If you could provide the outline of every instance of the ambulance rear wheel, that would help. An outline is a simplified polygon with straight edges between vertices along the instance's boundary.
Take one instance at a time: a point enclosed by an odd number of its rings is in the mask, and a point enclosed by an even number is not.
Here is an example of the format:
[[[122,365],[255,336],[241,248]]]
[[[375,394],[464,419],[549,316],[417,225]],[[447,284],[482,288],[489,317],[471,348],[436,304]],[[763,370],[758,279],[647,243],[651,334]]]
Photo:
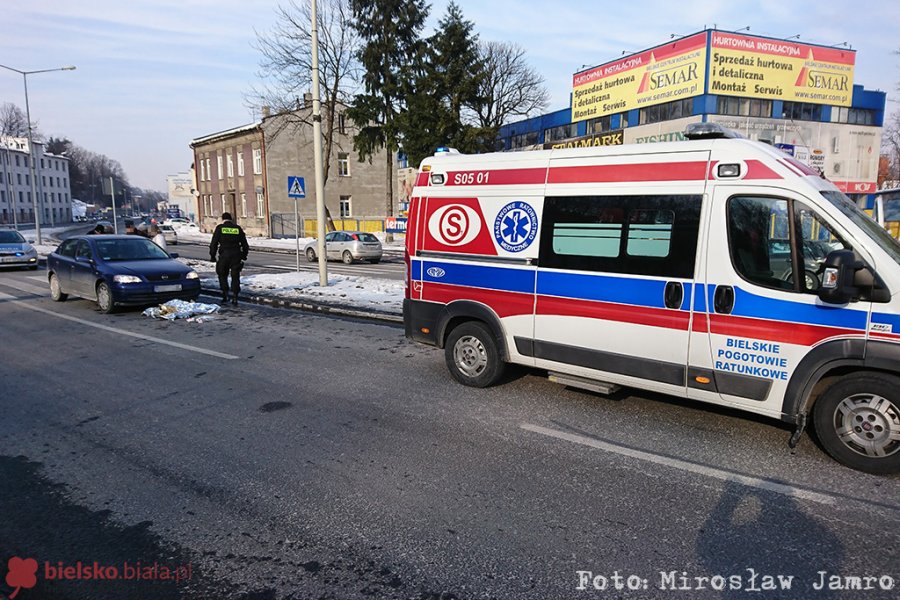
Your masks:
[[[451,374],[458,382],[468,386],[481,388],[490,386],[500,378],[505,366],[501,359],[492,332],[484,323],[471,321],[462,324],[453,329],[448,338],[445,347],[445,359]]]
[[[900,472],[900,378],[887,374],[871,372],[848,376],[830,387],[817,401],[813,408],[813,423],[818,439],[832,457],[849,467],[874,474],[891,474]]]

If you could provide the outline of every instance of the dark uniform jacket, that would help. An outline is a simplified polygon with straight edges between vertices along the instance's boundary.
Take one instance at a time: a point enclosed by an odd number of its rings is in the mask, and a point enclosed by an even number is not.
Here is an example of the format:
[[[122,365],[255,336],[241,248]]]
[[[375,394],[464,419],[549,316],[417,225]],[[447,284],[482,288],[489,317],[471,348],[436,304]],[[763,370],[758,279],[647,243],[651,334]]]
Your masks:
[[[241,260],[246,260],[249,252],[249,245],[247,241],[245,233],[240,226],[229,220],[221,223],[215,229],[209,249],[211,260],[215,262],[217,253],[223,257],[235,257],[240,256]]]

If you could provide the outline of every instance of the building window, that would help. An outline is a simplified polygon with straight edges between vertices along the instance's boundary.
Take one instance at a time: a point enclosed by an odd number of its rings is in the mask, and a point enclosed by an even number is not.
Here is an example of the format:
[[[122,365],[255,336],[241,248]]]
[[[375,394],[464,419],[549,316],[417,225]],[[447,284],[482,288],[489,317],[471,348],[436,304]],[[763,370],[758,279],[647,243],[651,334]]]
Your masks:
[[[340,196],[340,217],[343,218],[351,217],[351,196]]]
[[[42,175],[42,184],[45,188],[47,185],[46,178],[47,177]],[[51,180],[52,182],[52,179]]]
[[[212,180],[211,167],[211,163],[209,158],[205,158],[206,167],[207,181],[211,181]]]
[[[875,115],[873,110],[867,109],[857,109],[846,107],[832,107],[831,122],[871,126],[875,124]]]
[[[719,96],[717,102],[717,110],[718,114],[724,115],[758,117],[768,118],[772,116],[772,101],[762,99]]]
[[[227,212],[225,194],[221,194],[220,196],[222,209],[220,214]]]
[[[639,124],[648,124],[678,119],[692,115],[693,101],[692,97],[684,99],[640,109],[640,115]]]
[[[200,181],[205,181],[205,167],[204,162],[202,159],[199,161],[200,167]]]
[[[243,177],[245,173],[244,166],[243,152],[241,151],[237,153],[238,176]]]
[[[262,164],[261,149],[257,148],[253,150],[253,174],[262,174]]]
[[[246,193],[241,193],[241,217],[246,219],[247,215],[247,204]]]
[[[223,157],[220,153],[217,157],[217,179],[224,179],[223,162]]]
[[[523,148],[536,145],[538,142],[539,136],[537,131],[533,131],[517,135],[513,135],[510,140],[510,149]]]
[[[257,207],[256,216],[259,218],[265,218],[264,194],[258,192],[256,195],[257,203]]]
[[[338,175],[341,177],[347,177],[350,175],[349,162],[349,154],[340,152],[338,154]]]
[[[228,177],[234,177],[234,168],[233,159],[230,151],[227,155],[227,173]]]
[[[577,136],[577,123],[572,123],[549,128],[544,131],[544,141],[549,142],[563,140]]]
[[[337,115],[338,121],[338,131],[341,135],[346,134],[346,119],[345,114],[341,113]]]
[[[790,102],[784,102],[782,115],[784,119],[792,120],[821,121],[822,105],[808,103]]]

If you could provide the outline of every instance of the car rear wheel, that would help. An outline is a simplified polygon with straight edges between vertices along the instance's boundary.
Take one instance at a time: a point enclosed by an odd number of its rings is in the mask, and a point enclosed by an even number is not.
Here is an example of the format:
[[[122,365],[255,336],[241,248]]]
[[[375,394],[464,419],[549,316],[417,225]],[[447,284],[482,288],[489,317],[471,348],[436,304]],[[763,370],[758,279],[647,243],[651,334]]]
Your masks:
[[[448,338],[445,347],[445,360],[451,375],[459,382],[466,386],[483,388],[492,385],[501,377],[506,364],[501,360],[492,332],[484,323],[471,321],[462,324],[453,329]]]
[[[882,373],[869,372],[848,376],[831,386],[816,402],[813,408],[813,423],[817,437],[827,452],[838,461],[854,469],[877,474],[891,474],[900,472],[900,378]]]
[[[342,260],[344,264],[351,264],[353,261],[353,257],[352,253],[348,250],[345,250],[342,255]]]
[[[64,302],[68,297],[68,295],[62,292],[57,275],[55,274],[51,274],[49,279],[49,283],[51,295],[51,299],[58,302]]]
[[[311,248],[310,248],[306,250],[306,257],[309,263],[310,262],[315,262],[317,259],[315,251]]]
[[[110,288],[105,282],[100,282],[97,287],[97,303],[100,311],[106,314],[112,313],[115,309],[115,306]]]

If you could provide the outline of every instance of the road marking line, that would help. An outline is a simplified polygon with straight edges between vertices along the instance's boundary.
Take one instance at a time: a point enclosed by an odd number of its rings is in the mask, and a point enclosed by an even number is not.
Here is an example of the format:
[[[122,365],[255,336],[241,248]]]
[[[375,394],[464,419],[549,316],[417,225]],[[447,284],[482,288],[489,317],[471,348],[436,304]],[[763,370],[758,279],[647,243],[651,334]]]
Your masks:
[[[21,281],[16,281],[4,280],[0,285],[9,287],[29,293],[46,296],[49,295],[49,287],[47,286],[40,287]]]
[[[79,318],[61,314],[20,301],[17,297],[0,292],[0,299],[7,300],[13,300],[12,304],[34,311],[39,312],[62,319],[82,324],[87,326],[122,335],[190,351],[230,360],[240,358],[237,356],[218,352],[155,337],[136,333],[121,329],[95,323]]]
[[[802,489],[760,478],[748,476],[733,472],[626,447],[580,435],[565,432],[527,423],[521,423],[520,428],[528,431],[563,440],[653,463],[718,479],[764,490],[792,497],[811,501],[827,505],[836,505],[838,498],[830,495]],[[866,500],[855,499],[861,503]]]

